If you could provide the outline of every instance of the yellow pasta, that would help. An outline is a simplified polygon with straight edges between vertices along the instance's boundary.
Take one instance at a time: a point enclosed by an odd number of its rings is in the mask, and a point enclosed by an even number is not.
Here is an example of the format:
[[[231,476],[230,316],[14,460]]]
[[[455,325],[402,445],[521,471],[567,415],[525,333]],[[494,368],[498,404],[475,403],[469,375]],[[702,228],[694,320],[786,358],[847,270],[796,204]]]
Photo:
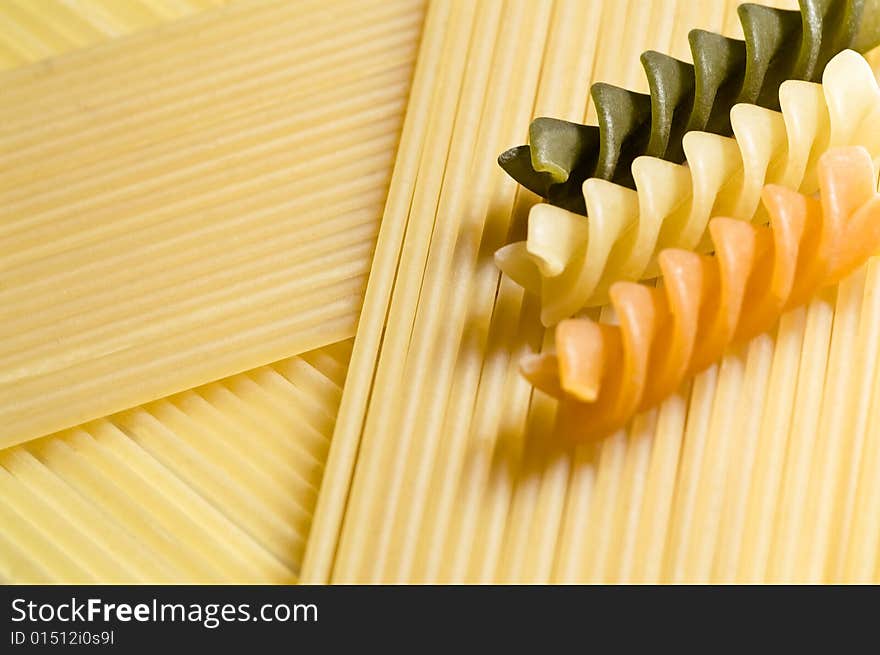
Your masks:
[[[7,583],[283,583],[297,580],[351,349],[351,340],[342,342],[0,452],[0,488],[4,497],[0,517],[4,527],[0,541],[0,581]]]
[[[0,4],[0,70],[17,66],[99,43],[109,38],[126,35],[132,32],[190,16],[200,11],[225,4],[228,0],[145,0],[78,0],[74,3],[57,0],[3,0]]]
[[[529,236],[528,212],[536,200],[495,167],[494,153],[521,140],[529,118],[542,114],[589,121],[584,90],[594,78],[635,88],[643,84],[636,57],[620,58],[620,42],[634,50],[682,48],[689,28],[736,31],[735,1],[661,0],[431,2],[423,31],[419,6],[246,2],[149,33],[1,75],[0,150],[9,177],[0,181],[0,331],[0,444],[68,428],[0,451],[0,582],[880,582],[880,258],[782,321],[777,329],[735,349],[672,397],[601,443],[572,447],[552,440],[556,402],[531,388],[517,372],[520,355],[554,346],[541,324],[542,302],[496,269],[492,253],[504,243]],[[871,107],[876,90],[859,63],[837,114],[848,129],[876,124],[851,108]],[[88,20],[133,25],[178,3],[142,0],[125,20],[112,2]],[[765,175],[782,175],[821,153],[818,144],[803,158],[772,147]],[[406,117],[381,229],[377,220],[406,95]],[[745,209],[748,184],[735,169],[719,195]],[[351,335],[364,299],[354,349],[350,340],[229,377],[224,376]],[[86,28],[30,50],[29,59],[85,37]],[[322,28],[315,16],[338,7],[344,16],[332,29]],[[48,309],[38,291],[70,284]],[[760,160],[758,151],[730,150],[733,170],[746,158]],[[769,136],[787,140],[791,126],[771,121]],[[540,244],[564,268],[574,254]],[[421,41],[412,90],[408,83],[415,41]],[[728,172],[707,155],[707,176]],[[362,288],[373,247],[377,250],[365,296]],[[21,25],[23,0],[8,5]],[[614,320],[607,307],[587,314]],[[73,427],[87,408],[94,420]]]
[[[423,12],[420,2],[356,0],[332,4],[309,2],[246,2],[58,59],[4,73],[0,109],[0,159],[8,172],[0,182],[0,313],[7,317],[0,328],[0,445],[11,445],[351,336],[355,327],[408,88]]]
[[[600,444],[567,447],[550,439],[555,412],[554,401],[522,384],[515,367],[521,353],[553,345],[540,327],[538,299],[493,269],[492,252],[512,235],[525,236],[527,211],[535,199],[505,178],[488,155],[523,137],[519,130],[537,113],[584,121],[586,82],[594,78],[634,87],[638,70],[620,68],[619,45],[665,50],[666,40],[695,26],[716,29],[735,24],[735,2],[563,2],[433,4],[426,24],[423,49],[360,326],[303,573],[306,582],[511,582],[828,581],[877,579],[878,521],[857,509],[877,506],[876,399],[878,259],[803,310],[787,315],[778,329],[731,353],[666,402]],[[786,529],[777,518],[800,498],[809,503]],[[790,551],[796,554],[793,567],[773,569]],[[575,72],[571,86],[558,83],[562,68]],[[504,66],[485,65],[488,50]],[[543,63],[521,53],[546,52]],[[663,19],[674,11],[673,29]]]
[[[798,81],[784,81],[779,90],[781,113],[753,105],[737,104],[730,113],[735,139],[702,132],[689,132],[683,141],[688,164],[680,165],[651,157],[637,157],[632,167],[636,191],[601,179],[589,179],[583,185],[590,219],[549,204],[537,204],[529,213],[527,239],[501,248],[495,255],[500,269],[542,299],[542,321],[549,326],[578,312],[582,307],[607,303],[609,286],[617,280],[637,280],[658,275],[656,255],[662,248],[707,249],[706,225],[711,216],[725,216],[766,223],[766,215],[759,204],[760,188],[768,182],[811,193],[816,190],[816,157],[829,146],[863,145],[880,160],[880,140],[874,127],[880,118],[880,91],[869,64],[854,51],[844,51],[828,62],[821,85]]]

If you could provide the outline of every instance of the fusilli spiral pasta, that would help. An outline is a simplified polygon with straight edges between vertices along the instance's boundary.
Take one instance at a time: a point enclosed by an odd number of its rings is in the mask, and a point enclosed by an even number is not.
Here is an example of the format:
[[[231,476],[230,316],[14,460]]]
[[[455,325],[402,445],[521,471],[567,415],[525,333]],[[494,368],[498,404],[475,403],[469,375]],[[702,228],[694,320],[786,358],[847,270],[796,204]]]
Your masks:
[[[617,280],[637,280],[657,276],[657,252],[669,247],[706,252],[712,248],[705,232],[710,216],[721,215],[761,224],[767,217],[759,202],[762,187],[766,182],[809,193],[817,189],[816,160],[829,147],[861,145],[875,158],[880,158],[880,88],[866,59],[849,49],[836,55],[825,69],[822,85],[790,79],[779,87],[781,113],[755,105],[737,104],[729,111],[735,139],[697,130],[686,134],[682,142],[688,164],[677,164],[654,157],[638,157],[632,164],[636,190],[597,178],[586,179],[582,187],[590,218],[549,204],[534,205],[529,215],[527,240],[507,245],[496,252],[496,264],[512,279],[541,298],[543,324],[553,325],[587,307],[606,303],[610,285]]]
[[[720,358],[730,343],[749,339],[773,327],[782,312],[805,303],[817,289],[836,283],[880,250],[880,196],[877,192],[877,172],[867,151],[860,147],[833,148],[821,156],[818,166],[820,196],[807,196],[780,185],[767,185],[761,194],[771,226],[760,226],[727,217],[713,218],[708,225],[715,255],[703,255],[680,249],[664,249],[658,260],[664,283],[661,289],[633,282],[615,282],[609,293],[619,325],[601,324],[585,318],[564,320],[555,329],[557,354],[533,355],[522,361],[522,371],[535,386],[562,398],[560,418],[564,431],[580,438],[601,436],[621,427],[637,412],[654,406],[677,389],[686,376],[696,374]]]

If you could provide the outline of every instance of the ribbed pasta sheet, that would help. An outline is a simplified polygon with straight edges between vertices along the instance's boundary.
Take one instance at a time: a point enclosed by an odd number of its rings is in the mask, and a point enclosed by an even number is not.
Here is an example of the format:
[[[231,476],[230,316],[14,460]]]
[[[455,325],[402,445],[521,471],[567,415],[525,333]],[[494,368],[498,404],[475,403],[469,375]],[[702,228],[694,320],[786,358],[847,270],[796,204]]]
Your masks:
[[[297,580],[351,350],[351,339],[14,447],[0,451],[0,582],[14,583],[285,583]]]
[[[2,74],[0,83],[0,311],[0,445],[12,445],[352,336],[355,328],[398,137],[425,8],[417,1],[344,0],[332,3],[242,2],[165,26]]]
[[[537,198],[519,188],[495,165],[494,154],[524,140],[529,120],[540,115],[595,122],[585,94],[590,82],[600,80],[646,91],[636,54],[652,48],[687,60],[687,31],[698,26],[737,36],[736,2],[660,1],[487,2],[431,4],[401,143],[303,573],[304,581],[366,582],[876,581],[880,523],[880,387],[878,355],[880,261],[876,260],[804,309],[786,315],[777,329],[732,352],[656,410],[637,417],[628,428],[601,442],[574,447],[551,440],[555,403],[532,388],[517,372],[519,356],[545,346],[538,300],[498,273],[491,256],[500,245],[524,234],[526,214]]]
[[[0,70],[11,68],[103,42],[109,38],[126,35],[136,31],[194,15],[200,11],[227,4],[228,0],[75,0],[1,0],[0,5]]]

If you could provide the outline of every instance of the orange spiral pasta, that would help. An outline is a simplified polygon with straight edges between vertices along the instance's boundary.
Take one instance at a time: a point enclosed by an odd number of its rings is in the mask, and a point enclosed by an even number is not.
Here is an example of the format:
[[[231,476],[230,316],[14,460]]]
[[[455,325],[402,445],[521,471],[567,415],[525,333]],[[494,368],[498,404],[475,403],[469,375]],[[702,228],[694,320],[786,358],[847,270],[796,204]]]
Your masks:
[[[521,366],[524,375],[537,387],[561,398],[560,431],[579,439],[601,436],[625,425],[636,412],[655,406],[677,389],[683,380],[720,360],[728,344],[749,339],[773,327],[782,312],[805,303],[819,288],[836,283],[880,250],[880,195],[876,192],[877,176],[869,153],[859,146],[828,150],[819,160],[819,197],[807,196],[781,186],[766,185],[761,196],[771,222],[767,227],[723,217],[713,218],[709,225],[715,255],[703,255],[680,249],[665,249],[658,258],[663,280],[662,288],[631,282],[615,282],[609,293],[619,325],[602,324],[583,318],[564,320],[555,330],[557,353],[526,357]]]

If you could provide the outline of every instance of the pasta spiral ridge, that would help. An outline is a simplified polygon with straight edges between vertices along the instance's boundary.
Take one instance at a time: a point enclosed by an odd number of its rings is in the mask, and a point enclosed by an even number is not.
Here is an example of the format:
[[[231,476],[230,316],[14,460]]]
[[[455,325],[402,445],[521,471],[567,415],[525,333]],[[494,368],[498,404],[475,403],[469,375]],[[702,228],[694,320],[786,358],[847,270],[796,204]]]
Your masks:
[[[799,0],[799,10],[782,10],[749,3],[737,7],[745,40],[732,39],[704,30],[692,30],[688,37],[694,65],[651,50],[640,56],[651,93],[643,94],[604,83],[592,84],[590,94],[597,111],[598,127],[543,117],[536,118],[529,127],[529,144],[512,148],[499,155],[498,164],[513,178],[554,205],[585,215],[588,211],[581,193],[581,183],[590,177],[612,181],[631,188],[636,184],[630,165],[638,155],[648,155],[679,163],[686,158],[681,138],[689,131],[703,131],[724,135],[731,134],[730,110],[736,103],[748,103],[771,109],[779,109],[778,90],[783,79],[817,81],[830,57],[849,47],[864,52],[880,42],[880,25],[873,19],[880,10],[880,0]]]
[[[771,220],[767,227],[725,217],[712,218],[709,227],[715,255],[703,255],[681,249],[667,249],[660,254],[663,288],[632,282],[616,282],[609,291],[618,325],[604,324],[585,318],[569,319],[556,326],[556,353],[527,356],[521,363],[521,371],[536,387],[561,398],[560,431],[581,439],[602,436],[624,426],[635,413],[655,406],[677,389],[686,377],[697,373],[721,358],[729,343],[746,341],[772,328],[783,312],[806,303],[818,289],[836,283],[880,251],[880,203],[875,166],[864,147],[831,148],[819,159],[819,195],[805,195],[779,185],[766,185],[761,196]]]
[[[707,251],[710,247],[705,230],[711,216],[722,215],[757,223],[767,222],[759,201],[763,184],[770,183],[809,193],[816,190],[816,158],[829,147],[863,145],[875,159],[880,156],[880,90],[869,63],[855,51],[846,50],[836,55],[825,68],[822,84],[792,80],[784,82],[779,89],[781,112],[750,104],[737,104],[729,111],[735,138],[694,131],[683,136],[687,164],[677,164],[653,157],[637,157],[632,166],[636,190],[594,177],[583,182],[583,194],[590,213],[589,218],[546,203],[533,206],[529,214],[527,240],[504,245],[494,256],[499,268],[520,285],[541,297],[543,324],[551,326],[584,308],[607,303],[609,285],[618,280],[638,280],[657,276],[657,253],[668,247]]]

